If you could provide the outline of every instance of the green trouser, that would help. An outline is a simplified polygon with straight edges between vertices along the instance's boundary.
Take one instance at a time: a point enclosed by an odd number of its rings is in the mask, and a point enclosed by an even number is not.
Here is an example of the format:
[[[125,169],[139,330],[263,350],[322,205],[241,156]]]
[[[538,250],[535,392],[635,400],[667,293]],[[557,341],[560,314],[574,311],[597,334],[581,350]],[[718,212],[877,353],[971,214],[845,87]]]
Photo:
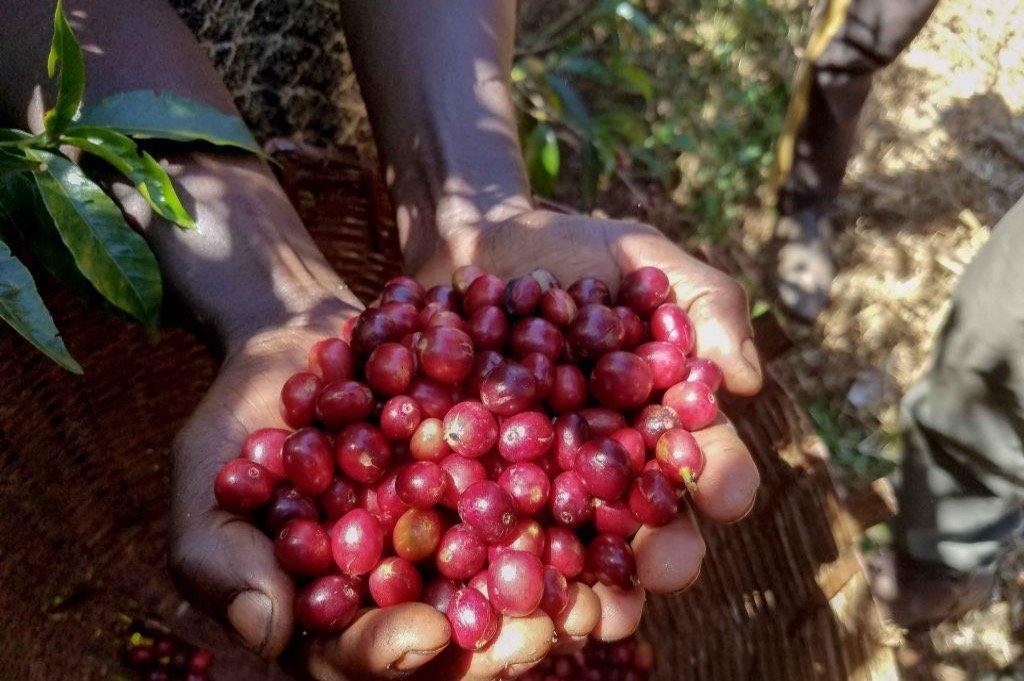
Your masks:
[[[962,573],[992,567],[1006,541],[1019,529],[1024,495],[1024,272],[1018,269],[1024,262],[1024,198],[1003,217],[987,243],[964,271],[953,296],[951,308],[937,341],[931,367],[903,398],[904,457],[896,481],[900,511],[894,524],[897,547],[913,559]]]

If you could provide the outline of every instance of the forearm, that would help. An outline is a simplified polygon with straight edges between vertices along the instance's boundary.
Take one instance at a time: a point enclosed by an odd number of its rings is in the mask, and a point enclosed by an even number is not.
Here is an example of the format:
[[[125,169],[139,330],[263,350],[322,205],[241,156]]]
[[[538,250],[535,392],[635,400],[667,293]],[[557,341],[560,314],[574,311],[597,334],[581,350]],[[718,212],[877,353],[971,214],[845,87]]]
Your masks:
[[[174,144],[153,150],[166,163],[185,204],[197,220],[197,229],[186,231],[170,226],[152,213],[140,195],[126,183],[113,186],[126,212],[139,224],[157,256],[168,283],[191,305],[197,316],[211,324],[228,345],[263,326],[282,323],[322,304],[332,304],[342,285],[311,240],[278,183],[263,161],[240,153],[212,150],[199,152]],[[230,95],[195,40],[163,0],[110,1],[71,0],[65,8],[82,45],[86,60],[86,102],[94,102],[113,92],[137,89],[169,90],[233,113]],[[41,130],[43,101],[53,102],[45,69],[51,24],[51,3],[0,0],[0,13],[6,20],[0,27],[0,43],[12,47],[0,62],[0,111],[8,123]]]
[[[522,164],[509,80],[515,23],[515,0],[347,0],[341,4],[347,40],[384,165],[386,179],[396,206],[407,264],[413,270],[440,240],[449,239],[448,226],[473,224],[483,218],[499,221],[503,215],[529,207],[529,190]]]

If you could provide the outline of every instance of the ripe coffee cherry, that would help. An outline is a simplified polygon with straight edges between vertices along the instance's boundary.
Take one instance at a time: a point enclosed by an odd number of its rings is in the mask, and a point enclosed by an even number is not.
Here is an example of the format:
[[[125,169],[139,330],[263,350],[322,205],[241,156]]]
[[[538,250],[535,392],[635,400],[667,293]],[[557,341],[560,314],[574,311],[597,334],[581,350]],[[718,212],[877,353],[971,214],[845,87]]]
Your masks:
[[[653,389],[658,390],[664,390],[683,380],[687,371],[687,359],[678,346],[672,343],[661,341],[653,341],[641,344],[635,351],[650,367],[653,379]]]
[[[537,279],[529,275],[524,275],[510,280],[505,289],[503,300],[505,309],[510,315],[520,317],[532,314],[538,305],[543,293],[540,284]]]
[[[389,471],[375,486],[363,489],[359,506],[370,512],[380,523],[384,534],[389,537],[398,520],[409,508],[397,494],[397,474]]]
[[[480,389],[481,402],[492,412],[504,416],[510,416],[530,408],[536,398],[536,382],[531,372],[523,366],[513,362],[505,362],[495,368],[483,379]]]
[[[642,435],[646,449],[653,451],[659,439],[664,432],[673,428],[681,428],[682,424],[675,410],[662,405],[648,405],[641,410],[634,421],[634,427]]]
[[[625,502],[617,500],[609,502],[599,500],[595,501],[594,519],[594,526],[598,532],[611,534],[630,539],[641,527],[641,523],[633,515],[629,507]]]
[[[483,380],[493,369],[501,364],[505,361],[502,355],[495,351],[489,350],[484,350],[476,353],[474,360],[469,373],[466,378],[463,385],[468,395],[476,397],[479,396],[481,384]]]
[[[488,559],[493,562],[499,553],[506,550],[524,551],[540,557],[543,553],[545,547],[546,537],[544,530],[536,520],[530,519],[521,519],[516,524],[509,536],[500,543],[490,545],[487,550]]]
[[[437,548],[444,531],[444,523],[438,512],[432,509],[418,509],[412,508],[405,512],[399,519],[392,533],[392,544],[397,555],[412,562],[418,562],[431,556]]]
[[[484,541],[474,530],[464,523],[460,523],[449,528],[443,536],[437,549],[436,564],[438,572],[445,577],[455,580],[467,580],[483,569],[486,563],[488,547]]]
[[[299,592],[295,601],[295,618],[305,628],[324,633],[339,633],[349,626],[356,616],[361,597],[358,583],[350,577],[343,575],[329,575],[317,578]]]
[[[687,358],[686,369],[686,374],[683,380],[703,383],[715,392],[720,388],[724,377],[722,372],[718,365],[709,359],[698,357]]]
[[[582,360],[594,360],[607,352],[619,349],[623,341],[625,332],[622,322],[611,309],[603,305],[590,304],[581,307],[572,321],[568,335],[569,346],[576,357]]]
[[[569,604],[568,581],[554,566],[546,565],[543,574],[544,592],[539,607],[550,617],[555,618],[566,610]]]
[[[390,398],[383,406],[379,420],[380,427],[385,436],[394,441],[405,441],[410,439],[422,421],[422,411],[416,401],[404,394]]]
[[[451,450],[444,438],[444,428],[441,420],[436,418],[428,418],[421,422],[410,439],[410,453],[413,459],[438,462],[449,455]]]
[[[535,464],[523,462],[511,464],[501,473],[498,479],[499,485],[512,497],[519,515],[527,517],[534,515],[547,505],[550,488],[550,482],[548,476],[541,467]]]
[[[389,303],[382,306],[381,309],[394,323],[396,328],[396,336],[401,337],[415,332],[420,325],[420,314],[417,307],[408,303]]]
[[[471,264],[457,268],[452,275],[452,288],[460,295],[464,295],[473,281],[478,277],[487,273],[481,266]]]
[[[338,429],[348,424],[360,422],[369,417],[374,408],[374,400],[373,395],[369,388],[359,382],[348,380],[340,380],[325,385],[321,391],[316,404],[317,417],[329,428]]]
[[[571,322],[577,311],[577,306],[571,295],[559,288],[552,288],[543,294],[540,303],[540,313],[543,318],[559,327],[567,327]]]
[[[390,396],[397,395],[408,389],[411,380],[415,369],[413,355],[410,349],[398,343],[389,342],[381,344],[370,355],[366,362],[364,369],[367,383],[377,393]]]
[[[680,307],[672,303],[665,303],[655,309],[650,318],[650,335],[654,340],[669,342],[677,345],[684,354],[688,354],[693,350],[695,343],[695,330],[686,312]]]
[[[212,664],[213,656],[211,651],[203,649],[195,649],[189,657],[188,666],[188,671],[193,674],[204,675]]]
[[[401,603],[418,601],[421,597],[423,590],[422,578],[416,567],[408,561],[399,557],[389,557],[382,560],[369,575],[368,585],[371,596],[376,604],[381,607],[387,607]]]
[[[454,452],[460,455],[473,458],[483,455],[493,448],[498,438],[499,431],[497,422],[493,415],[482,403],[475,401],[464,401],[452,407],[445,416],[443,422],[444,440]]]
[[[579,409],[586,401],[588,395],[585,376],[578,366],[571,365],[558,365],[555,369],[553,382],[547,396],[548,404],[554,412],[562,414]]]
[[[553,360],[558,358],[562,351],[565,341],[557,326],[546,320],[538,317],[528,317],[517,322],[512,329],[509,341],[509,346],[513,356],[517,358],[521,358],[532,353],[538,352],[547,356]]]
[[[464,311],[470,315],[480,308],[490,305],[501,305],[505,286],[503,281],[495,275],[486,273],[475,278],[464,293],[462,303]]]
[[[426,291],[423,302],[424,306],[433,304],[437,304],[440,309],[456,310],[458,306],[458,298],[454,291],[450,286],[442,285],[435,285]]]
[[[453,405],[455,401],[450,388],[428,379],[420,378],[414,378],[410,384],[407,394],[417,402],[425,416],[431,418],[442,418]]]
[[[488,572],[487,569],[483,569],[475,575],[467,582],[467,586],[476,590],[486,598],[488,596],[487,583]]]
[[[681,428],[677,428],[666,431],[659,440],[655,450],[656,458],[662,470],[669,479],[676,484],[681,483],[690,486],[694,484],[702,472],[705,464],[705,458],[700,448],[691,433]]]
[[[301,494],[316,495],[324,491],[330,484],[332,478],[334,465],[330,442],[323,433],[313,428],[304,428],[297,431],[287,438],[283,446],[283,461],[285,473]]]
[[[355,423],[346,427],[338,436],[336,443],[336,460],[342,472],[354,481],[367,485],[374,483],[384,475],[391,463],[392,457],[391,444],[378,428],[368,423]]]
[[[271,496],[264,513],[264,526],[271,537],[275,537],[288,522],[295,519],[317,520],[319,516],[316,506],[310,498],[301,494],[291,485],[286,484],[275,489]]]
[[[370,308],[363,311],[359,316],[352,332],[351,345],[353,352],[362,357],[366,357],[378,346],[383,343],[398,340],[402,335],[401,330],[393,319],[386,313],[379,309]]]
[[[634,555],[628,544],[620,537],[608,534],[600,534],[591,541],[587,549],[586,570],[594,576],[601,583],[631,590],[634,584],[636,570]]]
[[[597,438],[587,442],[578,450],[574,469],[587,489],[593,496],[606,501],[615,500],[625,492],[632,478],[632,473],[627,452],[616,441],[609,438]]]
[[[462,521],[471,527],[488,543],[500,542],[510,534],[517,520],[514,501],[496,482],[485,480],[473,484],[464,491],[458,501],[458,511]]]
[[[536,383],[536,398],[541,399],[547,397],[554,382],[555,370],[555,366],[554,361],[549,357],[537,351],[526,356],[521,360],[521,364],[530,371],[534,378]]]
[[[435,327],[450,327],[468,334],[469,328],[465,320],[459,315],[453,311],[445,310],[435,310],[429,317],[424,325],[424,331],[428,330]]]
[[[480,461],[453,454],[445,457],[440,463],[441,467],[448,476],[448,480],[442,502],[448,508],[457,509],[459,499],[464,491],[474,483],[485,480],[487,476],[484,466]]]
[[[339,338],[347,343],[351,346],[351,342],[354,328],[358,320],[358,316],[351,316],[344,320],[339,330]]]
[[[593,499],[579,475],[573,471],[567,471],[558,475],[552,483],[550,495],[550,511],[555,520],[566,527],[578,527],[590,519],[593,513]]]
[[[285,475],[283,464],[283,444],[290,431],[274,428],[263,428],[252,432],[246,439],[243,445],[241,457],[249,460],[260,465],[271,475],[279,478]]]
[[[619,306],[612,309],[622,323],[624,333],[622,342],[620,348],[624,350],[631,350],[642,343],[646,339],[647,331],[643,322],[635,312],[626,307]]]
[[[598,401],[609,407],[620,410],[631,410],[639,407],[647,402],[653,386],[653,378],[650,366],[640,357],[632,353],[615,350],[604,355],[596,363],[590,381],[590,391]]]
[[[402,501],[413,508],[424,509],[429,508],[439,503],[444,494],[449,477],[437,463],[430,461],[416,461],[402,467],[397,474],[396,485],[397,492]]]
[[[633,271],[625,275],[621,281],[618,296],[620,304],[630,307],[638,313],[645,315],[654,311],[658,306],[667,301],[670,293],[670,281],[664,272],[658,268],[647,266]]]
[[[477,350],[501,350],[506,343],[509,333],[509,324],[504,312],[496,306],[486,306],[477,310],[470,318],[468,324],[468,332]]]
[[[447,614],[451,600],[452,600],[456,591],[460,588],[456,581],[448,578],[440,577],[436,577],[428,583],[423,593],[422,601],[433,607],[443,614]]]
[[[554,440],[554,434],[551,423],[546,415],[535,411],[527,411],[510,416],[503,420],[499,430],[498,449],[502,457],[511,462],[532,461],[544,456],[551,448]]]
[[[678,498],[668,478],[662,472],[654,470],[643,471],[634,483],[629,494],[629,507],[634,517],[643,524],[654,527],[665,525],[673,519],[677,512]]]
[[[391,279],[385,285],[381,297],[381,304],[398,303],[408,303],[417,306],[422,305],[425,294],[425,291],[421,285],[413,279],[405,276],[400,276]]]
[[[567,579],[573,579],[582,572],[585,561],[585,553],[583,545],[577,535],[571,530],[556,526],[547,528],[547,541],[542,557],[544,563],[555,568]]]
[[[331,545],[328,535],[315,520],[301,519],[293,519],[281,530],[275,542],[275,555],[283,570],[293,575],[311,576],[326,573],[333,565]]]
[[[466,333],[456,328],[441,326],[426,329],[416,346],[420,369],[427,377],[448,385],[458,384],[468,373],[472,365],[474,349],[472,341]]]
[[[342,477],[335,477],[325,491],[318,496],[317,501],[327,520],[335,520],[341,517],[357,506],[359,499],[358,490],[352,482]]]
[[[555,437],[554,444],[555,457],[559,467],[563,470],[572,470],[575,465],[575,457],[581,445],[589,439],[590,433],[586,420],[578,413],[560,415],[554,422],[553,429]]]
[[[528,552],[509,549],[500,552],[491,562],[488,569],[487,589],[490,602],[502,614],[513,616],[527,616],[536,610],[540,603],[544,592],[544,574],[543,565],[537,556]]]
[[[379,521],[365,509],[358,508],[351,511],[337,521],[331,529],[331,543],[334,560],[341,571],[349,575],[356,576],[368,573],[376,566],[380,559],[384,548],[384,533]]]
[[[478,590],[468,587],[464,587],[455,592],[450,601],[446,613],[451,629],[452,640],[460,647],[466,650],[479,650],[487,646],[498,635],[499,619],[488,600]]]
[[[640,432],[632,428],[626,428],[617,429],[609,437],[619,443],[627,453],[631,469],[634,474],[639,474],[646,462],[646,449],[643,437]]]
[[[354,373],[354,355],[348,343],[338,338],[326,338],[314,344],[308,354],[308,366],[309,372],[320,376],[323,381],[328,382],[336,380],[351,379]]]
[[[579,307],[594,304],[609,306],[611,302],[611,295],[607,285],[599,279],[591,277],[585,277],[576,281],[569,287],[568,292]]]
[[[214,487],[215,495],[221,508],[234,513],[245,513],[261,506],[269,500],[274,488],[274,478],[261,466],[245,459],[234,459],[227,462],[220,470],[215,480]]]
[[[285,422],[293,428],[300,428],[311,424],[315,417],[316,402],[323,385],[319,377],[311,373],[304,372],[295,374],[288,379],[284,384],[281,391],[282,415]]]
[[[611,409],[600,407],[585,408],[578,412],[586,421],[592,437],[605,437],[609,436],[617,430],[626,427],[626,423],[622,413]]]
[[[700,430],[707,427],[713,423],[718,414],[717,401],[713,391],[706,385],[698,382],[684,381],[673,386],[667,390],[662,399],[663,404],[675,410],[683,427],[691,431]]]

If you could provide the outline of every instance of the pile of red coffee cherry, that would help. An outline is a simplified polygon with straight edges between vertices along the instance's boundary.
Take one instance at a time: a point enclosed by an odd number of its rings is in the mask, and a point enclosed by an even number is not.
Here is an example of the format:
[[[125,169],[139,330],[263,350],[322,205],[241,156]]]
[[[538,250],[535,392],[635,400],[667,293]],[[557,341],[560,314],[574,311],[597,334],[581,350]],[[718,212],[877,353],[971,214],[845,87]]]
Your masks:
[[[605,643],[594,640],[589,641],[582,651],[571,654],[558,654],[550,655],[519,677],[519,681],[647,681],[655,668],[655,657],[653,647],[644,639],[634,636],[614,643]]]
[[[138,672],[145,681],[206,681],[213,659],[212,653],[208,650],[192,646],[161,627],[150,626],[137,620],[132,622],[131,631],[127,638],[127,644],[124,655],[127,665]]]
[[[295,603],[295,619],[308,630],[333,633],[344,630],[367,601],[382,607],[415,600],[432,604],[449,619],[454,642],[468,651],[483,648],[496,636],[500,616],[526,616],[539,609],[556,618],[569,604],[568,580],[633,588],[637,576],[629,539],[642,527],[669,524],[702,472],[705,459],[691,432],[707,427],[718,417],[715,394],[723,375],[713,361],[693,356],[696,335],[686,312],[672,301],[670,281],[662,270],[646,266],[623,276],[614,305],[608,285],[596,278],[584,278],[563,289],[551,273],[541,269],[506,282],[474,265],[455,271],[451,286],[424,287],[406,276],[389,280],[379,302],[310,350],[308,369],[289,378],[281,391],[283,419],[293,430],[266,428],[250,433],[238,458],[225,464],[215,480],[215,494],[222,509],[251,516],[273,538],[279,565],[301,584]]]

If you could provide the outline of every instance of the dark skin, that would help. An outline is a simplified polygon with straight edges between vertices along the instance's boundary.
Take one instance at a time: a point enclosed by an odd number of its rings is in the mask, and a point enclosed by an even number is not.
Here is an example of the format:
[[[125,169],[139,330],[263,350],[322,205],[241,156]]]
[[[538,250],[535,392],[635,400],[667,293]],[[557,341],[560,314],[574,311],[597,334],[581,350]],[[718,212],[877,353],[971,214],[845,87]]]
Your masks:
[[[661,266],[670,275],[678,301],[688,309],[697,327],[699,352],[722,365],[730,392],[753,395],[762,382],[742,291],[729,277],[700,263],[646,225],[557,214],[534,208],[525,178],[506,77],[511,56],[515,5],[511,0],[384,0],[342,3],[346,32],[395,204],[408,271],[428,284],[446,281],[454,268],[474,261],[504,277],[544,265],[566,282],[586,274],[617,282],[620,273],[646,264]],[[184,593],[218,617],[250,647],[270,659],[279,655],[292,637],[293,582],[276,567],[270,540],[248,524],[215,508],[211,482],[222,462],[236,455],[248,430],[279,424],[278,387],[304,360],[312,342],[334,332],[362,307],[317,250],[269,169],[260,160],[230,152],[178,150],[162,154],[199,228],[189,233],[160,224],[131,186],[114,187],[126,211],[137,220],[160,261],[167,281],[219,338],[226,357],[218,378],[174,443],[172,570]],[[627,591],[601,586],[572,585],[573,606],[554,622],[544,614],[504,620],[498,639],[485,650],[470,655],[448,646],[448,624],[438,612],[420,603],[368,610],[342,636],[317,640],[305,652],[304,663],[315,678],[396,677],[419,671],[427,678],[490,678],[516,676],[552,649],[581,647],[590,636],[612,641],[634,632],[642,611],[645,589],[669,593],[686,587],[697,577],[705,546],[691,517],[683,517],[666,527],[642,530],[633,541],[642,588]],[[66,7],[86,52],[89,102],[112,92],[143,88],[171,90],[233,112],[228,92],[186,28],[161,0],[76,0]],[[42,101],[52,102],[44,71],[52,8],[49,3],[0,0],[0,44],[18,45],[0,60],[0,113],[7,123],[41,129]],[[725,420],[697,434],[709,460],[693,505],[706,519],[735,522],[749,512],[758,483],[757,470],[732,428]]]

